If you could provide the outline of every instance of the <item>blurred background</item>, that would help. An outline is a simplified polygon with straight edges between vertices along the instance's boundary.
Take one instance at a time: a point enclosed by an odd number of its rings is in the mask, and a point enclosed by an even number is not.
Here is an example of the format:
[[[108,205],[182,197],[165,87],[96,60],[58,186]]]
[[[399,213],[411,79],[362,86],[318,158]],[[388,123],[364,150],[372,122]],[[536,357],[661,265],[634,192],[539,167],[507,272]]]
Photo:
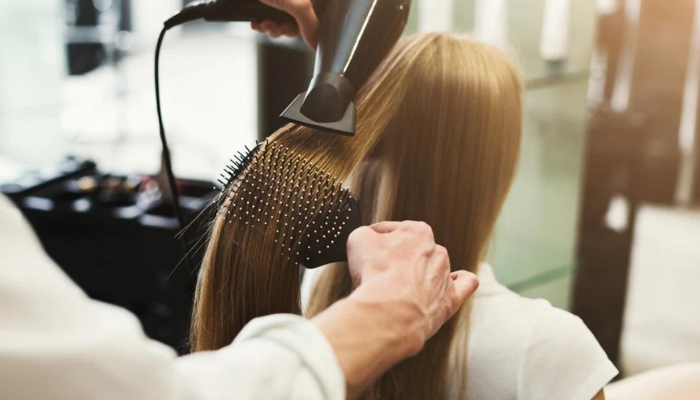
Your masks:
[[[697,121],[700,91],[700,0],[414,0],[406,34],[433,30],[463,32],[501,48],[517,60],[525,74],[524,140],[518,175],[497,228],[488,258],[501,282],[525,296],[542,298],[581,317],[625,376],[685,361],[700,361],[700,223],[700,144]],[[195,276],[187,263],[174,268],[183,257],[173,238],[178,228],[162,190],[165,181],[157,177],[161,164],[153,80],[153,53],[162,22],[184,5],[182,0],[0,0],[0,191],[7,193],[25,212],[49,253],[91,296],[125,306],[139,315],[149,335],[182,351]],[[299,39],[270,39],[253,33],[247,24],[190,24],[174,30],[166,37],[161,59],[161,86],[164,116],[183,205],[189,216],[196,215],[214,194],[212,182],[233,153],[282,125],[276,115],[308,84],[314,57]]]

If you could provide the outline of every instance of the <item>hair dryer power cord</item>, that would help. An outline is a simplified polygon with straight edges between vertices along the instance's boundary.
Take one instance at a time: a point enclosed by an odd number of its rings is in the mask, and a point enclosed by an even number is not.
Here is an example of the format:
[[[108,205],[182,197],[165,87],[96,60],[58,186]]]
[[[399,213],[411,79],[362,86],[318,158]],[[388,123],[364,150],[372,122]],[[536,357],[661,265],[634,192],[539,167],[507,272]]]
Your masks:
[[[177,182],[173,170],[170,152],[166,137],[161,108],[159,69],[160,53],[163,41],[166,33],[170,27],[166,25],[162,29],[157,42],[155,53],[155,89],[160,139],[162,147],[162,160],[171,194],[174,213],[177,219],[180,231],[185,228],[185,220],[180,201],[179,191],[177,187]],[[194,271],[194,263],[190,257],[189,247],[183,230],[178,236],[184,255],[184,259],[188,266],[190,271]]]
[[[170,153],[166,138],[161,108],[159,77],[159,63],[160,53],[165,34],[171,28],[194,20],[203,19],[210,21],[254,21],[266,19],[294,23],[294,18],[284,12],[256,2],[231,1],[227,0],[202,0],[191,3],[166,21],[158,39],[155,54],[155,84],[156,100],[163,160],[163,166],[165,170],[173,202],[173,209],[182,233],[178,235],[185,257],[191,271],[194,271],[191,255],[184,231],[186,222],[183,214],[176,180],[173,171]]]

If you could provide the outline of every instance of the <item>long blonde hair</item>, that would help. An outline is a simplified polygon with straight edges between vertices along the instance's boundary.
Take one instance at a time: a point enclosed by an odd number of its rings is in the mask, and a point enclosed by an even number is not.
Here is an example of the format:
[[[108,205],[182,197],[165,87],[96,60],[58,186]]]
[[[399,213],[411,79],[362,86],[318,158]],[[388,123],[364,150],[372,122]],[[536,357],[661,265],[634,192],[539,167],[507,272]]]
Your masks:
[[[351,189],[360,199],[363,225],[383,220],[418,220],[427,222],[433,229],[436,241],[448,249],[453,269],[476,271],[513,178],[520,144],[521,116],[521,85],[518,73],[504,55],[494,48],[463,37],[432,33],[415,35],[401,40],[359,93],[357,135],[351,138],[291,125],[275,133],[270,139],[293,150],[340,180],[351,177]],[[275,244],[263,235],[241,234],[242,228],[219,217],[214,223],[198,286],[192,328],[191,343],[195,351],[217,349],[230,343],[246,323],[255,317],[282,312],[300,314],[299,269],[275,255]],[[441,396],[455,327],[467,324],[468,310],[458,314],[435,335],[418,355],[397,365],[367,392],[366,397],[374,399],[437,399]],[[353,290],[346,265],[326,266],[316,285],[307,313],[312,317]]]

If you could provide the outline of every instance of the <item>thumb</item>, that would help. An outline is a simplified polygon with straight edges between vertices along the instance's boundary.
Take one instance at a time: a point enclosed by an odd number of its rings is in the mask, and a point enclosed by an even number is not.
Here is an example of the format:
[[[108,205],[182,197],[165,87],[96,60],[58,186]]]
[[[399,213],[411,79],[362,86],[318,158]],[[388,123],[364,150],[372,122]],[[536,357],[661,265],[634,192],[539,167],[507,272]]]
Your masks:
[[[299,6],[293,7],[288,11],[296,20],[299,27],[299,31],[304,40],[311,49],[315,51],[317,44],[317,33],[319,22],[312,5],[311,1],[301,2]]]
[[[454,305],[456,310],[468,298],[476,291],[479,285],[479,281],[475,274],[461,270],[450,273],[454,284],[457,304]]]

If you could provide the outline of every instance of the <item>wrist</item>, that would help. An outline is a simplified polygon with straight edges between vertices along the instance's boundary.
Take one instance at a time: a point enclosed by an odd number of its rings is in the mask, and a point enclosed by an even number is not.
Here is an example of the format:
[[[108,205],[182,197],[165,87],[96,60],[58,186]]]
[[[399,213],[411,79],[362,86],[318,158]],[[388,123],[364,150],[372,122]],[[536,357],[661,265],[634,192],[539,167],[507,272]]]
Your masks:
[[[362,283],[345,301],[350,303],[365,316],[366,321],[382,328],[383,340],[391,346],[401,359],[415,355],[422,349],[424,344],[427,339],[424,326],[426,321],[423,312],[416,304],[396,295],[394,299],[387,295],[388,289],[382,285],[375,285],[371,283]]]
[[[424,335],[418,334],[403,311],[397,313],[392,304],[377,301],[359,293],[337,302],[313,319],[312,323],[324,334],[335,351],[338,362],[346,380],[348,398],[356,397],[375,380],[394,365],[405,358],[415,354],[423,347]]]

